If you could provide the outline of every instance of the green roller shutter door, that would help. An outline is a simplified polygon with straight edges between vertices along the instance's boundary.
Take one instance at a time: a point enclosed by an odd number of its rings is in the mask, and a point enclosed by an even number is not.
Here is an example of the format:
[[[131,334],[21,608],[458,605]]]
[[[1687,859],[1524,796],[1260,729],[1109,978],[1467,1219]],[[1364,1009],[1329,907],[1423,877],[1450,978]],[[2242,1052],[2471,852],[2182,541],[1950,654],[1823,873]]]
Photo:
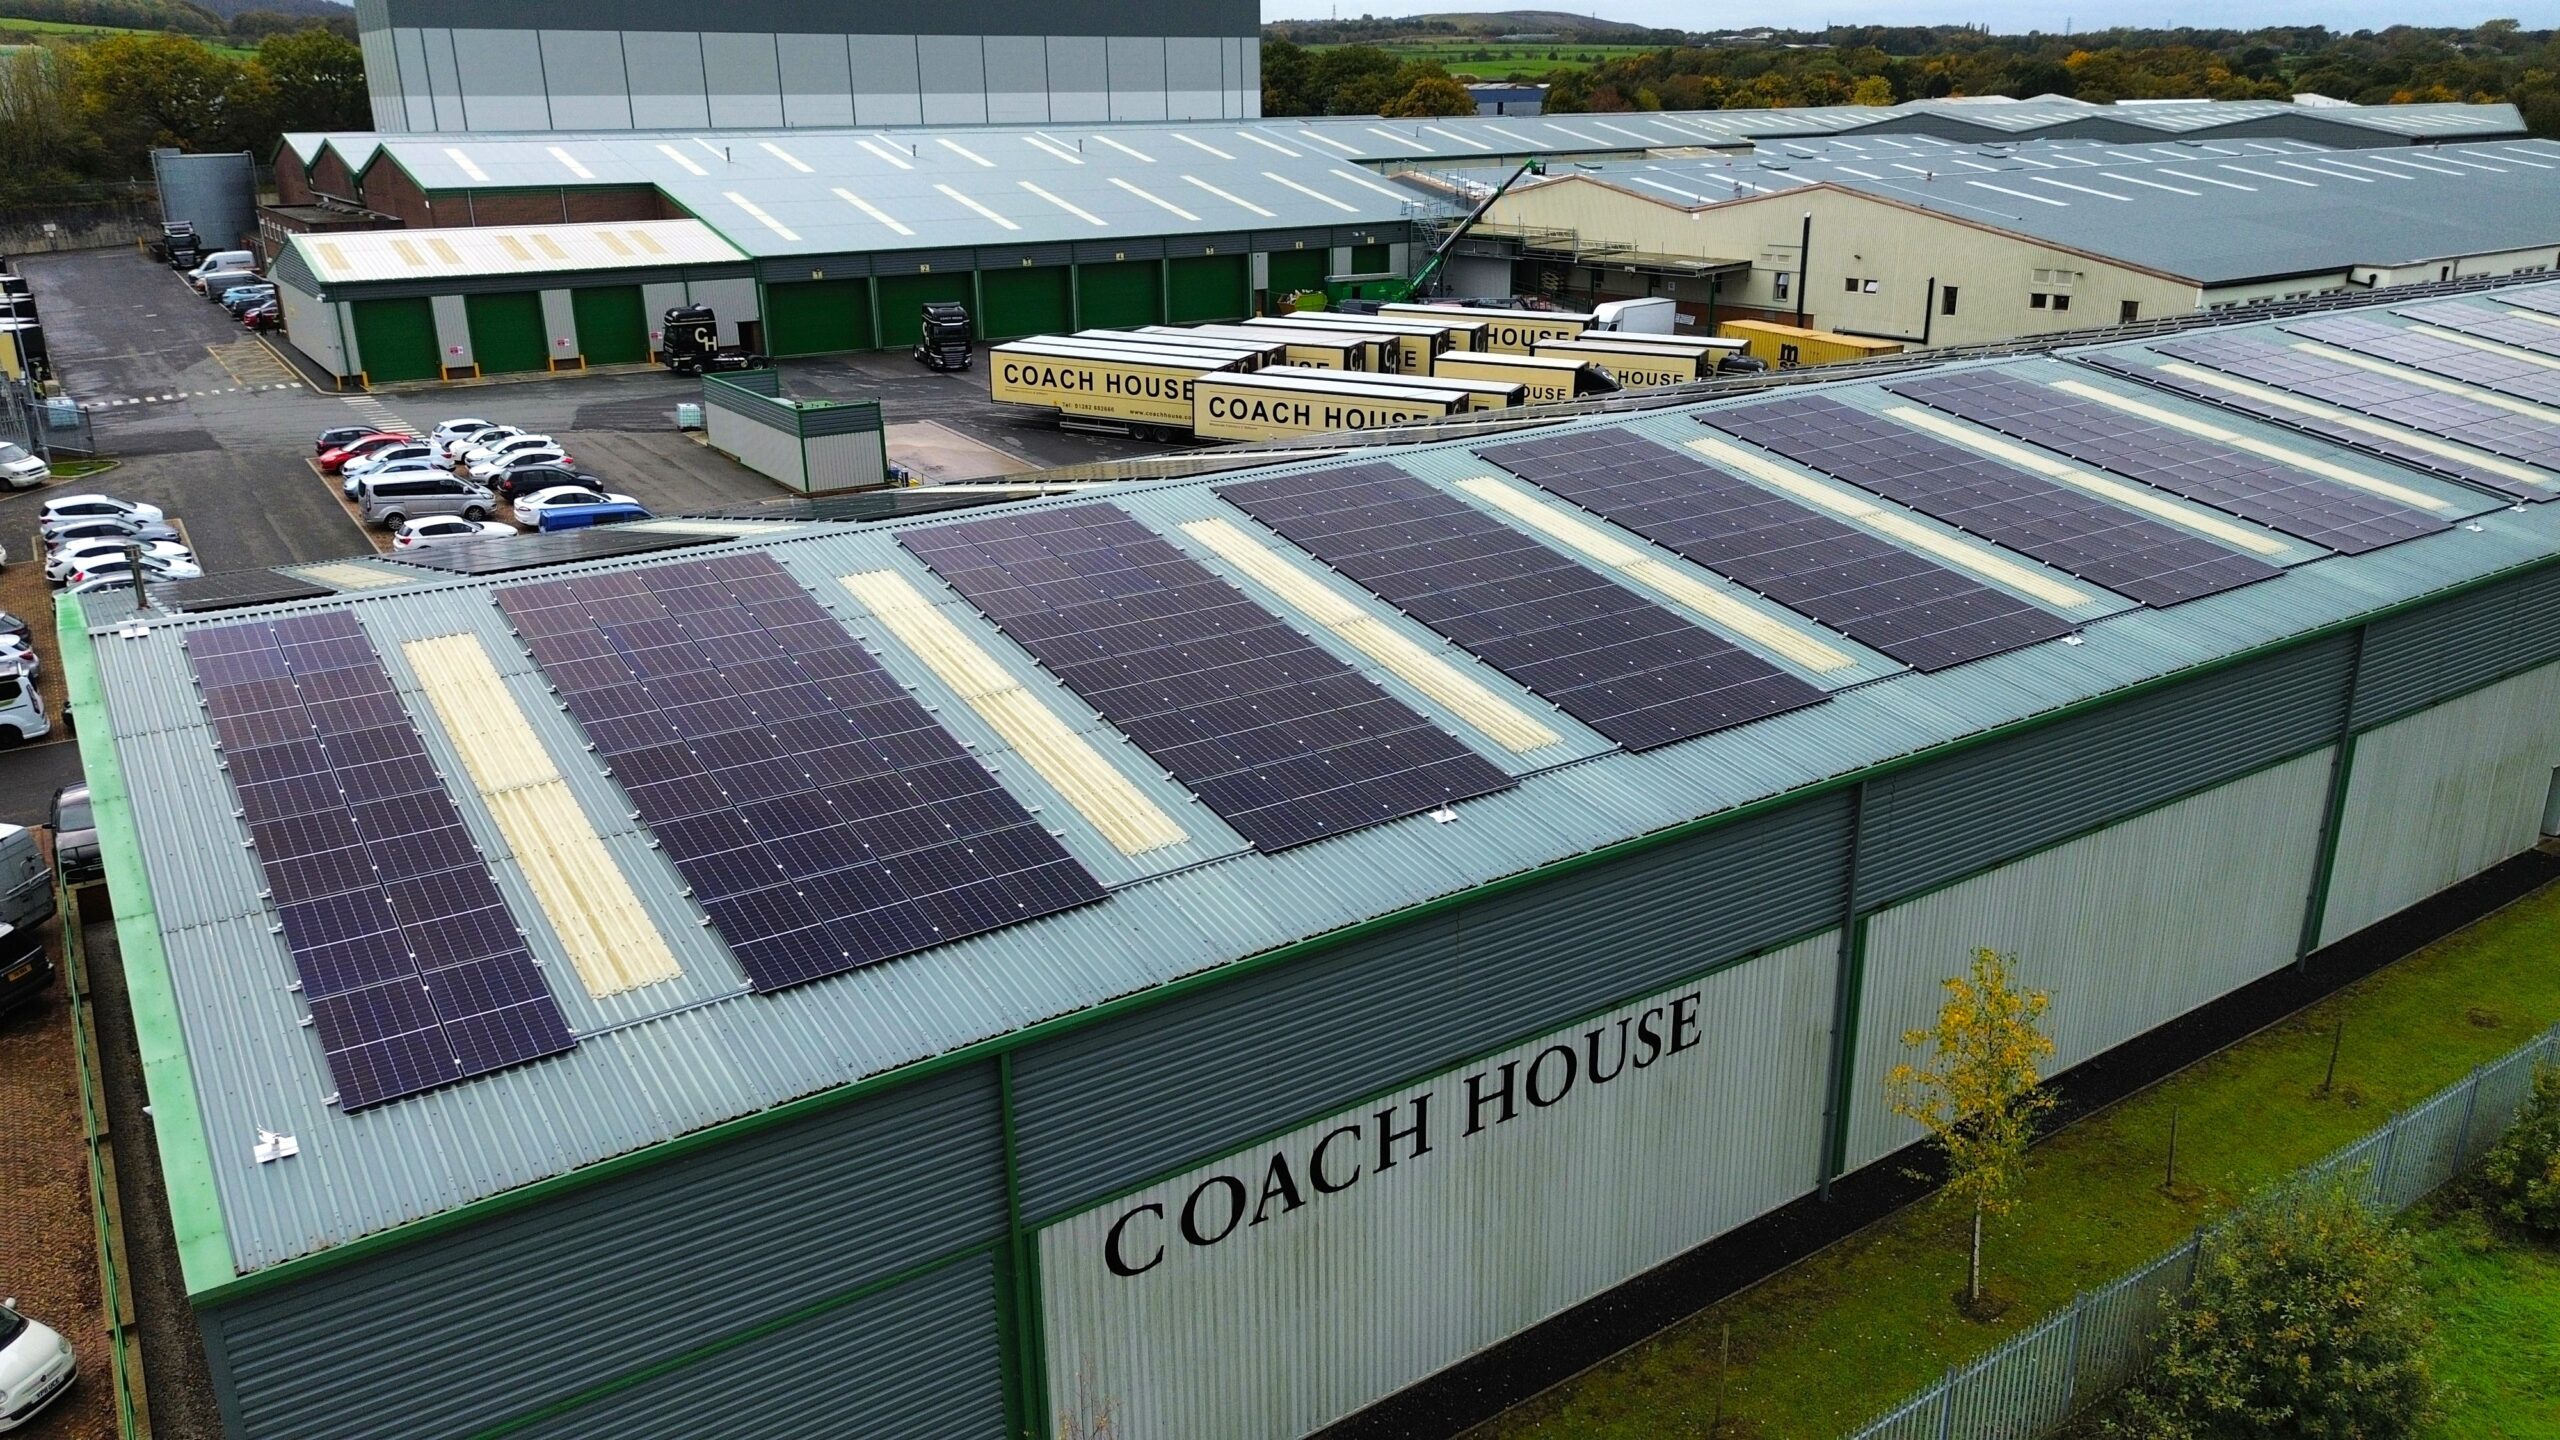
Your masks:
[[[1086,328],[1127,328],[1162,323],[1162,273],[1158,261],[1129,261],[1079,266],[1080,320]]]
[[[483,374],[517,372],[546,369],[549,351],[539,293],[466,295],[465,305],[474,358]]]
[[[920,308],[926,302],[972,304],[974,300],[971,276],[966,273],[930,274],[880,277],[879,282],[881,325],[881,347],[901,350],[913,346],[920,332]]]
[[[641,290],[635,285],[575,289],[571,295],[579,349],[589,365],[637,363],[648,359],[647,327]]]
[[[775,355],[816,354],[869,349],[872,345],[869,281],[860,278],[776,283],[766,288],[764,304],[766,344]]]
[[[1283,296],[1302,291],[1323,291],[1329,264],[1329,250],[1317,249],[1270,252],[1268,263],[1268,291],[1275,308]]]
[[[441,377],[437,339],[431,301],[423,298],[354,301],[351,307],[360,364],[369,383],[383,383]]]
[[[983,339],[1007,339],[1040,334],[1060,334],[1072,330],[1070,271],[1062,266],[982,270],[979,279],[985,313],[978,330]]]
[[[1391,250],[1388,245],[1379,244],[1353,247],[1351,251],[1351,274],[1376,274],[1385,273],[1391,265]]]
[[[1169,324],[1194,324],[1240,319],[1252,314],[1249,256],[1240,254],[1178,258],[1167,262],[1171,301]]]

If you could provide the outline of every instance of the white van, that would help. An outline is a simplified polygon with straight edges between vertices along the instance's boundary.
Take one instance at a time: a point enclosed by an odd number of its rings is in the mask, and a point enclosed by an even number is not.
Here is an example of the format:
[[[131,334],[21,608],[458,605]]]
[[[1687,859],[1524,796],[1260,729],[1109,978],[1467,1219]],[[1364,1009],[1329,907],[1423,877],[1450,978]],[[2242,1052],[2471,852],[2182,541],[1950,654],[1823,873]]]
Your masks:
[[[196,266],[182,273],[185,279],[199,288],[204,277],[220,271],[254,271],[256,267],[254,253],[247,250],[226,250],[205,255]]]
[[[36,488],[51,479],[52,473],[46,461],[14,443],[0,442],[0,477],[10,489]]]
[[[35,830],[20,825],[0,823],[0,923],[22,932],[32,931],[55,912],[52,872],[39,847]]]
[[[50,726],[37,685],[32,678],[14,671],[0,671],[0,746],[12,745],[25,740],[38,739],[50,733]]]

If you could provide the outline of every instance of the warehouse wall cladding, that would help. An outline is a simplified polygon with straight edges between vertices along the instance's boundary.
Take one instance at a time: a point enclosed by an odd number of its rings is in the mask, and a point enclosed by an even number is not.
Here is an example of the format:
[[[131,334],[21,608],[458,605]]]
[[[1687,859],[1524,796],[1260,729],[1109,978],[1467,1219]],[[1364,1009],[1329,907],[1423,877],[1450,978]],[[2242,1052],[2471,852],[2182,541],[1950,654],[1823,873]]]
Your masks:
[[[100,827],[177,1247],[230,1436],[546,1439],[696,1433],[1295,1440],[1366,1408],[1914,1143],[1880,1078],[1975,946],[1999,947],[2053,1003],[2060,1068],[2098,1057],[2527,852],[2560,808],[2560,391],[2445,332],[2560,361],[2560,285],[2519,280],[2454,294],[2171,330],[2060,353],[1933,362],[1658,408],[886,521],[642,520],[532,568],[481,576],[391,558],[292,574],[294,599],[200,613],[92,596],[64,606],[64,669]],[[1638,645],[1568,657],[1500,622],[1513,586],[1581,596]],[[1367,545],[1380,516],[1427,523],[1492,579],[1480,609],[1436,605],[1428,574]],[[1900,484],[1911,473],[1961,476],[1986,511]],[[350,869],[326,833],[377,834],[399,824]],[[457,996],[505,1008],[503,1044]]]
[[[622,0],[608,10],[555,0],[355,0],[376,128],[394,132],[653,130],[1251,118],[1260,115],[1259,16],[1253,0],[864,0],[725,0],[714,6],[667,0]]]

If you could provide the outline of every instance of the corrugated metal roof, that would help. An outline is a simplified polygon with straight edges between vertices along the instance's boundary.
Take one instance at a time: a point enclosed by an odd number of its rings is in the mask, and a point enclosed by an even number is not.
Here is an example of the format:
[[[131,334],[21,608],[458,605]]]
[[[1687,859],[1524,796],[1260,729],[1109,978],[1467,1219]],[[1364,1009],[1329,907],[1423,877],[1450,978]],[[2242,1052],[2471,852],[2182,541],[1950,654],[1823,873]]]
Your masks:
[[[2209,285],[2560,245],[2560,143],[2535,140],[2396,149],[2327,151],[2300,141],[2224,139],[2119,145],[2093,143],[1989,148],[1939,144],[1851,155],[1837,139],[1812,158],[1698,159],[1596,162],[1555,170],[1547,183],[1578,176],[1607,183],[1659,202],[1692,206],[1719,204],[1818,183],[1854,190]],[[1857,141],[1872,147],[1889,137],[1868,136]]]
[[[687,553],[749,548],[771,555],[835,612],[1110,888],[1106,901],[774,994],[753,994],[509,631],[487,581],[420,573],[402,583],[256,611],[134,624],[104,605],[89,624],[178,1000],[212,1170],[236,1268],[247,1273],[802,1096],[1445,896],[2560,554],[2560,504],[2510,510],[2499,500],[2145,391],[2147,403],[2244,430],[2448,500],[2469,524],[2349,560],[2294,544],[2281,577],[2159,612],[2094,594],[2080,643],[2051,642],[1929,675],[1909,671],[1625,532],[1599,528],[1669,569],[1855,656],[1851,668],[1808,677],[1832,692],[1827,704],[1641,754],[1621,752],[1541,699],[1316,565],[1317,582],[1553,726],[1564,745],[1526,759],[1482,738],[1468,743],[1520,779],[1515,789],[1462,805],[1454,824],[1413,817],[1275,854],[1256,852],[895,543],[897,532],[936,517],[863,525],[810,522]],[[181,640],[193,628],[317,608],[358,616],[448,777],[463,773],[399,655],[402,640],[461,633],[479,636],[550,757],[650,908],[685,978],[599,1000],[564,982],[554,987],[582,1041],[571,1053],[348,1117],[323,1102],[331,1087],[200,712]],[[837,577],[880,569],[898,573],[1188,831],[1182,844],[1129,857],[1115,848],[926,665],[847,598]],[[1250,526],[1212,492],[1224,477],[1134,484],[1111,495],[1130,515],[1270,605],[1272,597],[1183,533],[1183,522],[1214,516]],[[572,974],[499,830],[469,784],[448,787],[551,975]],[[1456,440],[1378,454],[1443,486],[1494,470]],[[1461,720],[1317,626],[1311,639],[1465,739]],[[1679,444],[1702,435],[1688,408],[1570,422]],[[2019,375],[2125,385],[2059,359],[1998,361]],[[260,1128],[295,1134],[300,1156],[262,1166],[250,1154]],[[1872,381],[1825,388],[1863,407],[1883,403]],[[1091,503],[1087,494],[1024,504]]]
[[[585,224],[296,234],[287,243],[323,285],[503,274],[650,269],[684,265],[736,264],[747,258],[699,220],[664,220]]]

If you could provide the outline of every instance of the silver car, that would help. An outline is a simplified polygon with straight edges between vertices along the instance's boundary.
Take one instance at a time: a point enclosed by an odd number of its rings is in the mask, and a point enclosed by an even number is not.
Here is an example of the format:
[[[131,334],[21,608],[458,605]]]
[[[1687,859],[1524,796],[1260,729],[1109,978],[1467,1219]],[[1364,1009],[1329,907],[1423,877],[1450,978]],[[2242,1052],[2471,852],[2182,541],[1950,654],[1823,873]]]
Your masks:
[[[497,498],[488,487],[452,475],[402,473],[368,481],[362,488],[357,501],[364,521],[395,530],[406,520],[423,516],[457,515],[470,520],[486,520],[497,507]]]

